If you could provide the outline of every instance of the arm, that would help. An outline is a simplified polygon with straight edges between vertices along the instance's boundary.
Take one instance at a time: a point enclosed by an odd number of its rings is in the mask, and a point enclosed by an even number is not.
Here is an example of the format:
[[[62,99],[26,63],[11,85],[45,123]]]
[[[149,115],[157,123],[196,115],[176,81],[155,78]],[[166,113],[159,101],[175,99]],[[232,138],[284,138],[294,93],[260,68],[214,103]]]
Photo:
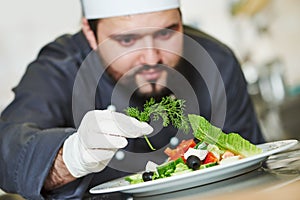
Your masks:
[[[214,62],[210,67],[206,65],[202,68],[213,73],[209,79],[210,81],[217,77],[215,73],[220,73],[222,80],[214,80],[209,87],[213,88],[212,93],[206,95],[213,101],[209,101],[206,97],[200,97],[204,103],[200,109],[205,113],[210,113],[210,115],[206,116],[208,119],[212,118],[217,124],[220,127],[226,132],[236,132],[240,134],[245,138],[255,143],[263,143],[264,139],[259,127],[259,124],[247,88],[247,83],[245,79],[240,65],[233,52],[224,44],[212,37],[198,30],[189,27],[185,27],[185,31],[204,48],[211,57]],[[225,121],[223,124],[223,116],[220,116],[219,109],[224,109],[225,106]],[[225,93],[218,91],[220,88],[220,84],[224,84],[225,89]],[[214,111],[209,110],[209,102],[216,108]],[[217,72],[214,71],[214,64],[217,66]],[[189,53],[194,54],[193,49]],[[211,97],[208,95],[215,95]],[[209,69],[212,67],[212,70]]]
[[[42,198],[41,192],[46,178],[59,149],[65,139],[75,131],[71,129],[59,128],[46,129],[42,130],[32,124],[26,123],[14,123],[0,119],[0,161],[0,186],[5,192],[17,193],[28,199],[33,199]]]
[[[248,93],[247,83],[244,77],[241,67],[236,58],[232,54],[232,58],[227,60],[227,65],[220,65],[220,71],[222,75],[223,81],[225,85],[226,99],[227,102],[225,123],[223,128],[224,132],[229,133],[233,132],[238,133],[244,138],[250,141],[255,144],[265,143],[264,135],[261,132],[258,119],[256,115],[254,107],[250,96]]]
[[[50,170],[44,183],[44,188],[47,192],[48,191],[55,189],[59,187],[75,180],[76,178],[71,175],[66,166],[63,160],[62,153],[63,152],[62,148],[61,148],[56,156],[53,164]]]
[[[0,163],[0,187],[9,192],[20,194],[29,199],[40,199],[44,197],[59,199],[81,198],[84,193],[88,188],[93,175],[89,176],[89,174],[103,170],[118,149],[127,146],[126,137],[133,138],[148,134],[153,130],[148,124],[142,123],[123,114],[103,111],[91,111],[84,116],[78,129],[74,129],[72,102],[73,85],[77,70],[82,60],[76,60],[82,56],[67,49],[61,48],[60,44],[54,43],[43,50],[38,59],[30,65],[20,83],[14,90],[16,95],[15,99],[3,113],[0,125],[0,160],[5,161]],[[9,147],[14,145],[13,152]],[[79,93],[77,98],[83,98]],[[72,55],[67,54],[71,51]]]
[[[32,199],[41,198],[41,191],[49,171],[56,162],[55,159],[63,143],[67,137],[75,132],[72,116],[71,99],[73,80],[76,74],[80,61],[75,49],[72,51],[74,58],[70,57],[70,49],[66,49],[63,43],[71,39],[61,38],[62,41],[54,42],[42,49],[37,60],[30,64],[25,74],[17,87],[14,88],[15,98],[13,102],[3,111],[0,122],[0,187],[7,192],[18,193],[27,198]],[[48,178],[53,179],[51,172]]]
[[[251,141],[256,144],[265,142],[263,135],[260,129],[258,120],[249,94],[248,95],[247,83],[244,77],[241,67],[239,63],[232,53],[232,59],[227,60],[228,65],[221,65],[220,70],[225,86],[226,93],[227,99],[227,106],[226,119],[224,129],[226,133],[233,132],[239,133],[246,139]]]

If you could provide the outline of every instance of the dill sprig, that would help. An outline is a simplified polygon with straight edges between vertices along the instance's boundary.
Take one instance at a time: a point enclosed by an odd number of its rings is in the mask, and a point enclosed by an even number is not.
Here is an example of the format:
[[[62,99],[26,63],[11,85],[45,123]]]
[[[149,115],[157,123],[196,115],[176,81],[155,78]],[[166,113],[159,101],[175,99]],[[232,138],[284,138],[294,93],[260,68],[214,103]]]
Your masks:
[[[185,101],[180,99],[173,98],[169,96],[161,98],[163,99],[159,102],[155,102],[155,98],[150,98],[144,105],[143,111],[141,111],[136,107],[129,107],[125,110],[126,114],[139,120],[143,122],[148,122],[152,119],[153,121],[157,121],[161,117],[163,127],[167,127],[170,123],[176,128],[181,130],[186,133],[188,133],[190,129],[190,125],[188,119],[184,114],[185,106]],[[147,136],[143,136],[151,149],[155,150],[151,144]]]

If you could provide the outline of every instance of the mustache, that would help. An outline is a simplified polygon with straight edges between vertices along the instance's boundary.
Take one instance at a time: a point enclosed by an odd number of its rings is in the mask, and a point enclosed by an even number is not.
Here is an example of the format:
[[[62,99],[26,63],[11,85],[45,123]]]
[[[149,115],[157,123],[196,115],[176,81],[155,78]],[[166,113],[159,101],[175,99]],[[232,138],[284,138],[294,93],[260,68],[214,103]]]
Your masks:
[[[157,70],[161,70],[166,69],[169,67],[167,66],[162,64],[150,65],[149,65],[145,64],[147,65],[143,65],[139,67],[138,67],[132,71],[134,71],[134,74],[141,73],[139,72],[150,70],[152,69]]]
[[[137,66],[131,69],[122,76],[120,80],[121,80],[121,82],[125,81],[126,82],[135,82],[135,76],[144,71],[151,70],[151,69],[158,70],[163,70],[170,71],[170,67],[164,64],[160,64],[150,65],[147,64],[143,65]]]

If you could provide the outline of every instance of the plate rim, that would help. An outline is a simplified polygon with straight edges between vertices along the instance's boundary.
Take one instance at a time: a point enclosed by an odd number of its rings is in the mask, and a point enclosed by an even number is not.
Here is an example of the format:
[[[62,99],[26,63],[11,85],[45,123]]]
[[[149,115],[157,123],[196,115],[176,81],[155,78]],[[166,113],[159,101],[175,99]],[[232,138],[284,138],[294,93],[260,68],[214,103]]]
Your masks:
[[[169,177],[164,178],[151,181],[134,184],[124,185],[114,187],[98,188],[107,184],[124,180],[124,177],[119,178],[109,181],[105,182],[93,187],[88,191],[92,194],[102,194],[116,192],[130,193],[134,194],[135,193],[130,191],[147,187],[158,184],[166,183],[175,181],[179,180],[184,177],[184,178],[188,178],[192,176],[199,175],[216,171],[229,168],[236,165],[240,164],[244,164],[248,162],[253,162],[256,160],[260,160],[256,164],[260,163],[261,161],[265,159],[269,156],[286,150],[294,146],[299,142],[295,139],[289,139],[285,140],[280,140],[269,142],[258,144],[256,145],[265,151],[256,155],[241,159],[235,162],[223,165],[219,165],[209,168],[204,169]],[[265,150],[268,146],[270,147],[271,145],[276,147],[269,149]]]

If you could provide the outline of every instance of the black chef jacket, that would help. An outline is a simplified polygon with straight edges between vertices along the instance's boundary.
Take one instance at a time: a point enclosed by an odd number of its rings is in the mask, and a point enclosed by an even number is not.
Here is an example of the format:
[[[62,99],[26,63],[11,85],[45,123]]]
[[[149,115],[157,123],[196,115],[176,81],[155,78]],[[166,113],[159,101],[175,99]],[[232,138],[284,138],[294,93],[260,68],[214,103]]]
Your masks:
[[[131,169],[140,170],[148,159],[160,163],[167,159],[163,152],[168,145],[171,138],[176,137],[180,140],[192,138],[192,134],[183,134],[171,127],[161,128],[158,122],[153,122],[153,127],[158,127],[159,131],[150,137],[151,142],[158,150],[152,153],[143,138],[129,140],[129,145],[122,150],[125,155],[123,160],[113,159],[110,165],[101,172],[88,175],[50,192],[43,192],[43,183],[58,151],[67,137],[76,131],[85,112],[94,109],[105,109],[111,104],[118,104],[122,98],[123,87],[112,101],[115,84],[107,74],[98,67],[92,70],[100,70],[101,78],[96,76],[92,77],[97,81],[97,87],[92,89],[80,86],[88,77],[79,78],[78,74],[86,57],[93,53],[82,32],[72,35],[64,35],[42,48],[36,60],[29,65],[18,86],[14,88],[15,99],[2,113],[0,124],[0,187],[7,192],[17,193],[29,199],[55,198],[60,199],[80,199],[87,193],[90,188],[103,182],[131,173]],[[227,133],[236,132],[254,143],[263,143],[264,139],[258,125],[257,119],[247,91],[247,86],[239,64],[235,56],[228,47],[204,33],[185,26],[185,42],[183,59],[175,74],[175,78],[168,83],[173,93],[178,97],[186,100],[186,112],[200,114]],[[145,99],[132,95],[130,105],[142,106]],[[118,112],[123,112],[125,105],[116,106]],[[183,79],[183,84],[177,82]],[[124,167],[125,170],[118,170]]]

